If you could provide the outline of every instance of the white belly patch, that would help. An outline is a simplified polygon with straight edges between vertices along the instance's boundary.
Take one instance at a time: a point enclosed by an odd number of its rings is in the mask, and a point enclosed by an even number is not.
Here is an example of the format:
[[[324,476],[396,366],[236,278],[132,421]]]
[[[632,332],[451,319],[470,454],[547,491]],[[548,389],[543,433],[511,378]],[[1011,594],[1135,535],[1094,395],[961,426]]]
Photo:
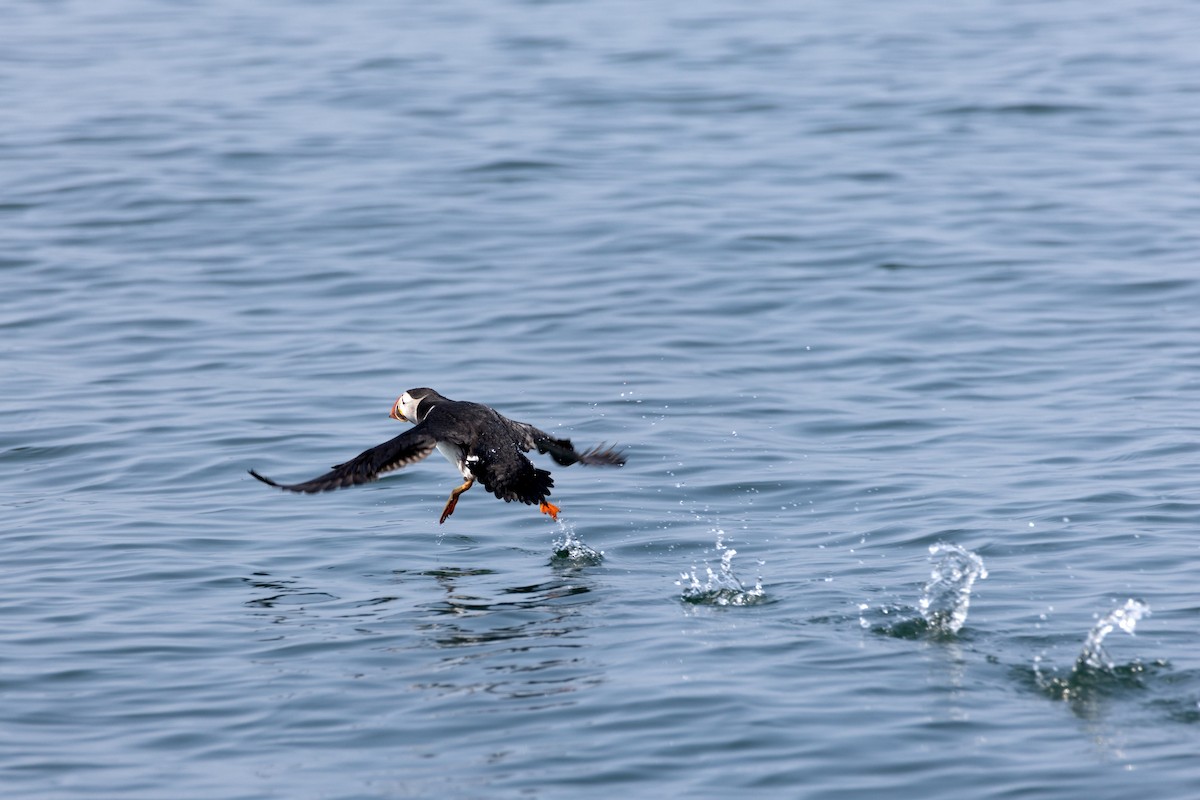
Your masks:
[[[462,449],[449,443],[439,442],[436,446],[437,450],[452,464],[460,471],[464,479],[469,479],[475,476],[470,471],[471,464],[477,462],[478,458],[471,456],[465,458]]]

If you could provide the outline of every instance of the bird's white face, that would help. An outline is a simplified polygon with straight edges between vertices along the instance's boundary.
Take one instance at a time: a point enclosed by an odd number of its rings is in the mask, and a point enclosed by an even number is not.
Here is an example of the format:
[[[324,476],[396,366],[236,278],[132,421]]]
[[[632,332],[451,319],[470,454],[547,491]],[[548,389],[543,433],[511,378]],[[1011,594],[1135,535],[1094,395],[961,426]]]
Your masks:
[[[417,415],[416,417],[419,400],[413,397],[407,391],[397,399],[393,406],[390,416],[391,418],[414,423],[418,422]]]

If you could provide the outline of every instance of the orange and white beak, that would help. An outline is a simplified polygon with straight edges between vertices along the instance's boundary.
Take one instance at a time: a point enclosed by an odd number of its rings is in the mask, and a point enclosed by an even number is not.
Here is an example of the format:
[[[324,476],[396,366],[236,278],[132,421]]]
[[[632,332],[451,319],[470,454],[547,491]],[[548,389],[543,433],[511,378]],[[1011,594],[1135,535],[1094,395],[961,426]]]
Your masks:
[[[394,404],[389,416],[390,418],[401,421],[409,421],[400,411],[400,405],[402,398],[398,398]]]

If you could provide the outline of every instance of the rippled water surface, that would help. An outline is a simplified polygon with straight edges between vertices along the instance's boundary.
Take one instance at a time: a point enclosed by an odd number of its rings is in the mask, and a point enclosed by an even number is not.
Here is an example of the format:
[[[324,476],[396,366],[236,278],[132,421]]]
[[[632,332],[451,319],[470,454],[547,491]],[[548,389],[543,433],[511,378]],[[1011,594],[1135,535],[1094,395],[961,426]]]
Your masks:
[[[1193,796],[1200,748],[1200,10],[1188,3],[631,3],[622,2],[13,3],[0,30],[0,795],[59,798],[676,797],[740,794],[819,798],[1124,798]],[[622,469],[556,468],[560,524],[477,489],[442,527],[436,517],[458,476],[437,456],[372,485],[319,496],[286,495],[246,474],[249,467],[284,481],[310,478],[401,429],[386,416],[403,390],[428,385],[590,445],[603,441],[627,447]],[[952,545],[987,563],[964,622],[958,632],[932,631],[921,616],[931,577],[930,548]],[[1104,640],[1102,659],[1078,674],[1092,630],[1116,609],[1151,607],[1136,626]],[[948,620],[967,613],[962,584],[949,585]]]

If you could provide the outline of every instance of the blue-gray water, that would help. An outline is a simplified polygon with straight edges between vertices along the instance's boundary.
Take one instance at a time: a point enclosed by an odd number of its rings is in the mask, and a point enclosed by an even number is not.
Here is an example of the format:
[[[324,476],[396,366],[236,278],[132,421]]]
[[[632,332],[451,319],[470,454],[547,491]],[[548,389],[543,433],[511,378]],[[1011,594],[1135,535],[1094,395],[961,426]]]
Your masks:
[[[57,798],[712,797],[1065,798],[1193,797],[1200,783],[1198,392],[1200,388],[1200,9],[1187,2],[752,3],[715,2],[187,3],[11,2],[0,27],[0,370],[0,505],[0,795]],[[313,497],[276,493],[245,472],[302,480],[400,431],[386,413],[400,391],[425,384],[588,444],[617,441],[629,449],[625,469],[555,469],[564,525],[475,489],[443,527],[436,519],[457,475],[437,456],[368,487]],[[938,542],[957,543],[987,562],[957,635],[923,628],[919,604]],[[1117,629],[1103,644],[1113,668],[1070,675],[1093,624],[1133,597],[1152,608],[1132,637]],[[763,593],[740,605],[681,599],[732,548],[732,571]],[[599,564],[554,557],[568,533],[605,554]]]

